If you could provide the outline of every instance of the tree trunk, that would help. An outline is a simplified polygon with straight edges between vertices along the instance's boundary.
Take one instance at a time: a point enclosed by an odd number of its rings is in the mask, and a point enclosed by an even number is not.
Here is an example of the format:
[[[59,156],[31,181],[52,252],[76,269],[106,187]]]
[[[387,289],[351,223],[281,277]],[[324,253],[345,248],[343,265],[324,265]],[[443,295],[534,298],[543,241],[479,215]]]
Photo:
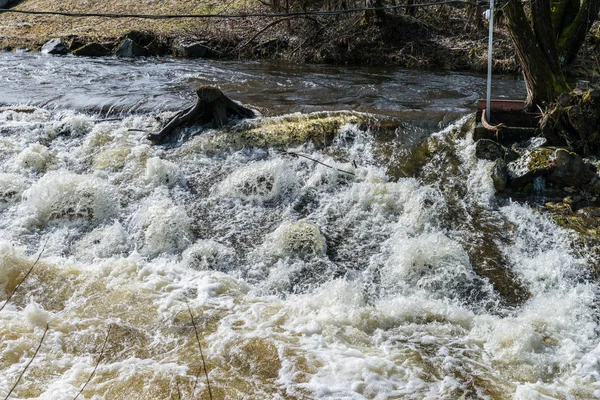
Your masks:
[[[548,65],[554,74],[558,75],[562,74],[562,70],[559,61],[557,45],[552,24],[551,11],[551,5],[549,0],[543,1],[542,0],[532,2],[531,7],[531,13],[532,25],[535,37],[540,46]]]
[[[159,133],[151,134],[146,137],[155,144],[159,144],[163,142],[179,127],[192,125],[198,123],[206,123],[213,122],[215,127],[219,128],[226,124],[230,117],[241,118],[255,118],[255,113],[251,110],[246,108],[236,103],[223,94],[218,88],[207,86],[200,86],[195,90],[198,98],[193,106],[181,111],[175,115]]]
[[[576,14],[570,23],[564,23],[560,27],[558,41],[558,49],[561,60],[562,65],[570,65],[575,59],[579,50],[585,41],[587,33],[598,17],[600,10],[600,0],[583,0]]]
[[[507,26],[516,48],[518,57],[522,68],[527,89],[526,109],[531,109],[552,101],[561,94],[570,91],[554,50],[548,39],[546,31],[548,26],[544,27],[544,20],[550,26],[550,14],[545,13],[549,8],[549,0],[537,0],[537,2],[546,2],[547,4],[532,8],[532,16],[535,22],[533,30],[525,13],[522,3],[518,0],[510,0],[505,7],[504,11],[507,18]],[[534,29],[538,31],[541,39],[536,36]]]

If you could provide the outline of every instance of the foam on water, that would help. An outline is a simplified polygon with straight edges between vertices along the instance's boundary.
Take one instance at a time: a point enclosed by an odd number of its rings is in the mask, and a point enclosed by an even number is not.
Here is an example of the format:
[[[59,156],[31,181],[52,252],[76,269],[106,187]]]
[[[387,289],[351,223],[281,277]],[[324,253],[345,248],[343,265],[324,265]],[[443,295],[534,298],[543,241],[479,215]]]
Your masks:
[[[167,197],[159,193],[155,196],[151,197],[145,201],[140,210],[133,217],[132,223],[135,228],[135,232],[139,239],[140,251],[144,254],[151,256],[155,256],[163,252],[172,253],[180,253],[189,246],[192,242],[191,222],[183,207],[176,205]]]
[[[31,170],[38,173],[44,172],[54,159],[48,148],[38,143],[34,143],[29,146],[17,156],[16,161],[17,167],[24,169]]]
[[[14,204],[19,202],[22,194],[27,189],[27,183],[21,175],[10,173],[0,173],[0,208],[4,209]]]
[[[219,243],[213,240],[199,240],[190,246],[183,252],[182,261],[186,267],[198,270],[211,270],[222,271],[230,270],[235,268],[235,253],[234,249]]]
[[[0,395],[6,395],[33,354],[48,322],[50,329],[39,351],[12,398],[73,399],[92,373],[110,328],[102,360],[80,399],[208,397],[191,311],[204,353],[214,398],[332,399],[591,398],[599,397],[598,283],[588,278],[594,253],[574,246],[574,237],[534,209],[516,202],[498,207],[491,192],[490,163],[475,160],[472,138],[460,135],[464,120],[435,135],[451,152],[427,161],[424,177],[391,179],[378,161],[373,135],[352,125],[343,125],[332,145],[319,151],[309,144],[288,150],[314,158],[337,169],[270,149],[227,150],[227,146],[210,146],[213,135],[189,141],[174,150],[150,146],[139,130],[156,131],[157,123],[153,116],[139,116],[95,124],[92,117],[75,113],[0,109],[0,127],[11,134],[3,136],[0,171],[0,300],[6,299],[46,245],[43,256],[0,315]],[[529,297],[516,305],[505,306],[492,281],[480,275],[467,245],[480,239],[474,225],[481,208],[487,218],[503,222],[492,234],[508,238],[494,244],[505,268],[525,287]],[[428,181],[434,171],[439,182]]]
[[[24,200],[21,213],[29,225],[38,225],[59,224],[69,221],[91,221],[95,223],[102,222],[117,215],[119,204],[114,202],[113,190],[107,182],[95,177],[76,174],[63,170],[49,172],[23,193]]]
[[[265,242],[265,250],[273,256],[278,257],[292,256],[296,255],[303,256],[324,256],[326,249],[326,240],[321,234],[318,227],[314,224],[304,221],[299,221],[292,223],[284,223],[277,228],[274,232],[266,237]]]
[[[217,190],[223,196],[227,196],[239,198],[245,200],[252,200],[265,201],[272,200],[284,194],[296,186],[296,176],[290,169],[285,161],[281,160],[271,160],[267,161],[258,161],[247,166],[244,166],[236,170],[219,185]]]
[[[185,184],[185,179],[177,165],[171,162],[162,160],[156,156],[147,160],[146,165],[145,178],[152,186],[159,186],[163,185],[168,187],[172,187],[176,185],[181,185]]]
[[[119,221],[114,221],[114,224],[101,226],[86,234],[74,244],[74,250],[79,258],[91,261],[97,258],[109,258],[115,256],[127,255],[131,249],[131,241],[128,233]]]

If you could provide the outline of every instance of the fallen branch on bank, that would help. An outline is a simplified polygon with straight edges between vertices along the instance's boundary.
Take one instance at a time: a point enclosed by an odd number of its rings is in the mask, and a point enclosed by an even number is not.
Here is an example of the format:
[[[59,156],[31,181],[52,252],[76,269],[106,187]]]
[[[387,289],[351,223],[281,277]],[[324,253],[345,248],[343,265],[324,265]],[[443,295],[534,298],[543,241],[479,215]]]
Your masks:
[[[330,22],[322,26],[311,36],[306,39],[291,52],[291,55],[295,53],[299,50],[307,43],[317,37],[322,31],[330,26],[331,26],[332,22]]]
[[[239,47],[238,49],[241,49],[245,47],[249,44],[259,36],[270,28],[282,22],[289,21],[293,19],[300,18],[305,18],[315,22],[319,24],[317,20],[314,18],[306,16],[299,15],[297,16],[292,16],[279,19],[271,22],[261,29],[254,35]]]
[[[219,88],[208,86],[201,86],[196,89],[197,99],[195,105],[179,112],[174,116],[160,132],[148,135],[147,138],[155,144],[162,143],[178,128],[199,123],[203,124],[212,122],[215,127],[219,128],[227,124],[230,118],[255,118],[255,112],[242,106],[225,96]]]

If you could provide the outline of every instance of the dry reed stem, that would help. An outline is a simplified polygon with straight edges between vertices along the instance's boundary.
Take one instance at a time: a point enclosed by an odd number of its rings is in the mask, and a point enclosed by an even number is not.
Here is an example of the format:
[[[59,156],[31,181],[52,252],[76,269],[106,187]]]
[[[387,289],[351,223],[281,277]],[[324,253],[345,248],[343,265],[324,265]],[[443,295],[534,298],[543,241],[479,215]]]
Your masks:
[[[34,268],[39,261],[45,249],[48,240],[47,238],[37,258],[26,274],[23,278],[15,287],[7,298],[3,305],[0,308],[0,312],[2,311],[12,298],[20,286],[28,277],[31,273]]]
[[[108,330],[101,349],[100,355],[93,370],[85,384],[74,398],[73,400],[76,400],[79,396],[84,390],[95,374],[96,371],[99,365],[103,358],[106,345],[108,341],[112,325],[109,324]]]
[[[188,302],[185,301],[193,326],[202,361],[203,368],[206,379],[210,399],[213,399],[210,383],[208,375],[205,361],[198,333],[194,318]],[[198,375],[196,381],[194,385],[193,391],[195,391],[198,380]]]
[[[10,396],[19,383],[21,379],[37,355],[39,351],[47,333],[49,329],[49,324],[46,324],[46,326],[44,332],[40,341],[33,355],[33,356],[27,364],[24,369],[19,376],[17,380],[7,395],[6,394],[5,400],[7,400]]]

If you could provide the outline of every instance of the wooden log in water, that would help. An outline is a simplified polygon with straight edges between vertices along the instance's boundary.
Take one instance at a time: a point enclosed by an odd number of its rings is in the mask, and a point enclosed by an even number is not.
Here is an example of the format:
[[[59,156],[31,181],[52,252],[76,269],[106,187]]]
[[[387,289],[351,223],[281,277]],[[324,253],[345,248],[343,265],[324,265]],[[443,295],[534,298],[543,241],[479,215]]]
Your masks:
[[[228,123],[230,118],[238,118],[242,119],[255,117],[254,111],[244,107],[235,102],[222,93],[220,89],[210,86],[200,86],[195,90],[198,97],[194,106],[190,107],[179,112],[164,126],[160,132],[148,135],[148,139],[155,144],[159,144],[163,142],[178,128],[191,125],[198,123],[204,124],[212,122],[215,127],[219,128]]]

